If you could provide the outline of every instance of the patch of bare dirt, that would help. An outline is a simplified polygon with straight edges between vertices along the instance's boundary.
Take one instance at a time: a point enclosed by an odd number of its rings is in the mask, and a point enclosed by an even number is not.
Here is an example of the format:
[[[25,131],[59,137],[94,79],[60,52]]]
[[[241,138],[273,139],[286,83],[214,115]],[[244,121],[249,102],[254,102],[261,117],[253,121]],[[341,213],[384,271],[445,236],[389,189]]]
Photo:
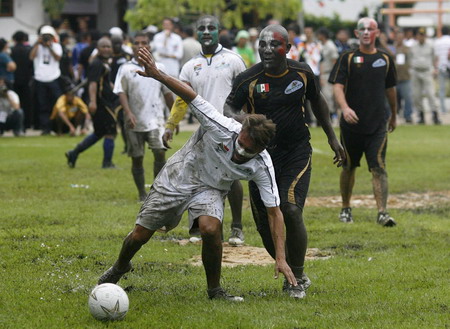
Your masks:
[[[241,265],[274,265],[274,261],[264,248],[249,246],[241,246],[235,247],[231,246],[227,243],[223,243],[223,251],[222,266],[227,267],[233,267]],[[311,248],[307,250],[306,260],[319,259],[327,259],[331,257],[331,253],[319,250],[318,248]],[[197,255],[192,258],[191,264],[197,266],[202,266],[201,255]]]
[[[388,198],[388,208],[403,209],[411,209],[442,205],[445,203],[450,203],[450,191],[432,191],[434,192],[420,193],[415,193],[411,192],[402,194],[391,194]],[[319,207],[341,207],[341,196],[326,196],[324,197],[308,197],[306,201],[306,206]],[[353,195],[351,202],[353,207],[359,207],[376,208],[376,204],[373,195]]]

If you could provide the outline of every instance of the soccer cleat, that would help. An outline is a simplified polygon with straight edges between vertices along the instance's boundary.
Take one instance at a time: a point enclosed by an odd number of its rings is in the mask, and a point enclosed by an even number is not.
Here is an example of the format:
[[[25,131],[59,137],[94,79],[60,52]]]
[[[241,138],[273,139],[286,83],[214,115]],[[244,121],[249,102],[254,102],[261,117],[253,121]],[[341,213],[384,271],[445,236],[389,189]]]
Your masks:
[[[230,295],[221,287],[220,287],[212,289],[208,289],[208,293],[209,299],[214,300],[225,300],[235,302],[243,302],[244,298],[237,296]]]
[[[75,168],[75,166],[77,159],[78,155],[72,150],[66,152],[65,155],[67,159],[67,163],[70,168]]]
[[[377,223],[385,227],[392,227],[396,225],[396,223],[394,219],[387,213],[379,212],[377,218]]]
[[[348,223],[353,223],[352,213],[351,212],[351,208],[349,207],[347,208],[342,208],[342,209],[339,215],[339,219],[341,222]]]
[[[106,271],[104,273],[99,279],[98,281],[98,285],[105,283],[111,283],[115,284],[119,281],[121,277],[132,269],[132,266],[131,261],[125,271],[120,271],[113,266],[111,267]]]
[[[238,246],[243,244],[244,242],[244,235],[242,230],[238,228],[232,228],[231,236],[230,237],[228,241],[230,245],[234,246]]]

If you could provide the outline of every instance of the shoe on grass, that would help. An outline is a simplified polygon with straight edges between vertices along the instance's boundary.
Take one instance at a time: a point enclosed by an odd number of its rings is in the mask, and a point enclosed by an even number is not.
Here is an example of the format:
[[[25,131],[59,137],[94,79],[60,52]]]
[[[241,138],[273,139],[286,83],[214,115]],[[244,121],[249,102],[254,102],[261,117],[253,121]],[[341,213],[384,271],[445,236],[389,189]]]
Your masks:
[[[342,209],[339,215],[339,219],[341,222],[348,223],[353,223],[352,213],[351,212],[351,208],[349,207],[347,208],[342,208]]]
[[[302,299],[302,298],[306,297],[306,290],[310,287],[312,283],[311,281],[305,273],[304,274],[303,272],[301,280],[297,278],[297,286],[293,286],[285,279],[283,284],[283,288],[282,290],[287,293],[290,297],[298,299]]]
[[[243,302],[244,298],[237,296],[229,295],[222,287],[218,287],[213,289],[208,289],[208,293],[209,299],[214,300],[225,300],[235,302]]]
[[[244,242],[244,235],[242,230],[238,228],[232,228],[232,231],[230,237],[228,241],[230,245],[234,246],[238,246],[243,244]]]
[[[127,269],[123,271],[118,270],[115,266],[110,267],[107,271],[105,271],[103,275],[99,278],[98,283],[98,285],[105,283],[111,283],[115,284],[119,281],[121,277],[132,269],[132,266],[131,261],[128,265]]]
[[[386,212],[379,212],[377,218],[377,223],[385,227],[392,227],[396,225],[396,223],[394,219]]]
[[[67,159],[67,163],[70,168],[75,168],[75,166],[77,159],[78,155],[72,150],[65,152],[65,155]]]

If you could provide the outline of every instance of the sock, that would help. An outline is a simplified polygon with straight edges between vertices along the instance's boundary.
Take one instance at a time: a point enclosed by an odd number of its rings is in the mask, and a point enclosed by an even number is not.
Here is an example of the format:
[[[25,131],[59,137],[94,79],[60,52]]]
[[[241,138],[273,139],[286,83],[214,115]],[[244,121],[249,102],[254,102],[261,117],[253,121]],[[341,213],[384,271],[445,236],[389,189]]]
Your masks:
[[[154,164],[153,173],[154,171],[154,178],[156,178],[156,177],[160,171],[164,166],[166,162],[165,161],[159,162],[160,161],[155,161]]]
[[[96,143],[99,139],[94,133],[90,135],[89,135],[81,142],[77,145],[73,151],[77,154],[80,153],[84,151]]]
[[[104,138],[103,147],[104,153],[103,164],[111,164],[115,145],[114,139],[108,138]]]
[[[301,279],[302,278],[303,270],[304,270],[304,266],[290,266],[293,273],[297,279]]]
[[[145,181],[144,168],[133,168],[131,169],[135,184],[138,190],[140,198],[141,197],[145,195],[146,195],[145,186]]]

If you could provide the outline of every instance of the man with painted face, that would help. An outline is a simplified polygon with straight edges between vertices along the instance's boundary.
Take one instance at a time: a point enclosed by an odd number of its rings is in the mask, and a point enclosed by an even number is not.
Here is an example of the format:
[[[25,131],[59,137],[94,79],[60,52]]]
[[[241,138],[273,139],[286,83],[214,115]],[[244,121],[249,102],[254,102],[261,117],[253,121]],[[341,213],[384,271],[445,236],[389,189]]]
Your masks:
[[[103,147],[104,154],[103,159],[102,168],[106,169],[115,167],[112,161],[115,143],[114,141],[117,134],[117,114],[121,107],[119,97],[113,93],[112,86],[110,79],[110,67],[108,64],[112,54],[112,45],[109,38],[103,37],[97,43],[98,54],[89,66],[88,79],[89,101],[88,108],[93,120],[94,133],[90,134],[72,150],[65,153],[69,167],[74,169],[79,154],[89,148],[102,138],[104,138]]]
[[[376,20],[367,17],[360,19],[354,32],[360,43],[359,48],[342,53],[330,74],[329,82],[332,83],[337,103],[342,112],[340,120],[341,136],[341,141],[345,148],[347,155],[347,160],[344,164],[340,177],[340,187],[342,199],[342,209],[339,217],[340,221],[347,223],[353,223],[350,201],[355,180],[356,167],[360,166],[360,160],[363,154],[365,155],[369,170],[372,174],[373,191],[378,210],[377,223],[383,226],[393,226],[397,224],[387,212],[388,182],[385,167],[385,159],[387,144],[387,131],[392,132],[396,127],[396,114],[397,110],[396,91],[396,70],[394,62],[390,55],[375,47],[375,41],[380,33]],[[386,109],[385,103],[386,97],[390,105],[391,113]]]
[[[180,75],[180,79],[188,84],[199,94],[216,108],[221,113],[223,113],[223,107],[228,95],[231,90],[232,84],[237,75],[246,69],[243,59],[237,54],[223,47],[219,42],[219,35],[220,25],[218,19],[213,16],[207,15],[199,18],[196,26],[198,39],[201,44],[202,48],[201,52],[185,64],[182,69]],[[241,183],[235,180],[228,195],[232,214],[231,233],[229,240],[230,245],[240,245],[244,243],[244,237],[242,223],[242,209],[243,191]],[[187,108],[187,104],[182,99],[178,97],[175,102],[166,125],[166,129],[163,139],[164,143],[168,148],[168,142],[173,138],[173,132],[175,128],[185,115]]]
[[[270,25],[261,31],[259,42],[259,53],[262,61],[239,75],[234,82],[232,90],[227,100],[225,110],[228,115],[237,115],[241,109],[248,113],[263,114],[277,124],[277,132],[267,149],[273,160],[277,184],[280,192],[281,205],[286,227],[287,261],[297,279],[298,285],[294,286],[285,281],[283,288],[292,298],[302,298],[306,296],[305,290],[312,283],[303,272],[304,263],[307,247],[307,234],[302,215],[310,180],[312,148],[309,141],[310,135],[305,119],[305,101],[310,100],[314,112],[328,138],[328,142],[335,154],[334,161],[339,167],[345,158],[345,154],[336,137],[331,125],[328,107],[320,90],[319,83],[308,65],[285,58],[291,46],[288,42],[288,33],[281,25]],[[270,237],[270,227],[261,198],[261,192],[253,181],[249,185],[253,215],[264,244],[271,256],[275,257],[274,245]]]
[[[131,270],[131,260],[136,253],[152,236],[157,230],[168,231],[177,226],[181,219],[183,212],[187,210],[189,214],[189,223],[191,227],[194,221],[198,222],[202,238],[202,259],[206,275],[209,299],[223,299],[236,302],[243,301],[243,297],[231,296],[220,286],[221,263],[222,257],[221,226],[224,210],[224,198],[234,181],[240,179],[253,180],[260,190],[268,215],[271,233],[276,254],[276,278],[281,271],[292,285],[297,285],[295,278],[285,259],[285,243],[283,217],[279,207],[279,199],[272,162],[268,153],[264,150],[275,133],[275,124],[261,115],[248,116],[242,124],[223,115],[185,83],[164,73],[158,69],[151,54],[146,47],[139,49],[139,61],[145,67],[145,71],[137,71],[141,76],[153,78],[165,85],[185,101],[199,121],[201,126],[185,145],[169,159],[155,180],[147,197],[139,212],[134,229],[124,240],[117,262],[99,278],[98,283],[116,283],[127,272]]]

